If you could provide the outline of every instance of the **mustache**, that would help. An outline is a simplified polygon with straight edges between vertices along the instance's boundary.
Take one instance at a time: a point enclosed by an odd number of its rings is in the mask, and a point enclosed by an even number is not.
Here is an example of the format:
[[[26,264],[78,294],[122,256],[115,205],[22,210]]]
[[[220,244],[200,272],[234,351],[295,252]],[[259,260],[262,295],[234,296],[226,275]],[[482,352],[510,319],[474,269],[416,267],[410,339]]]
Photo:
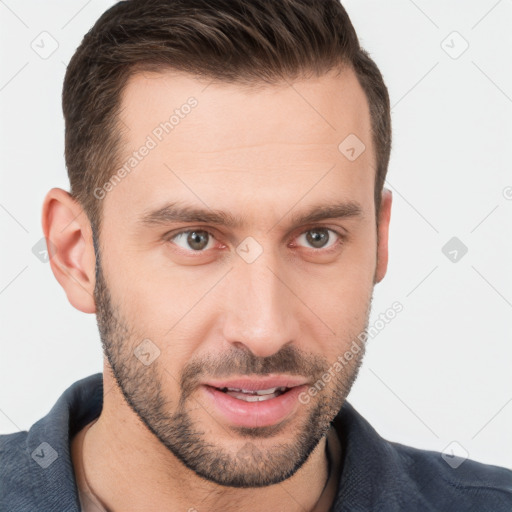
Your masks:
[[[180,384],[182,391],[182,400],[189,396],[201,381],[207,380],[207,378],[225,378],[242,375],[265,376],[269,374],[278,374],[300,376],[316,381],[329,367],[328,360],[317,355],[311,355],[293,346],[285,346],[278,353],[265,357],[255,356],[250,350],[232,347],[230,351],[220,356],[209,356],[189,362],[181,373]]]

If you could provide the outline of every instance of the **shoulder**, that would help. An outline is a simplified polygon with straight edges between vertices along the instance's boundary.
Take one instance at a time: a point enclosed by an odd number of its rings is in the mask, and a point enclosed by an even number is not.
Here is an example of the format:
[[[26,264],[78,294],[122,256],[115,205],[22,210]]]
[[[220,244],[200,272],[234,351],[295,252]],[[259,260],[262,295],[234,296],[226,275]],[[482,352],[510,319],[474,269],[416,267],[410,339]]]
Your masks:
[[[79,504],[70,451],[70,440],[83,426],[99,415],[102,407],[102,374],[96,374],[75,382],[64,391],[48,413],[32,425],[29,430],[0,436],[0,510],[19,511],[79,511]]]
[[[28,464],[30,456],[27,445],[27,431],[22,431],[16,433],[0,435],[0,486],[2,491],[0,498],[0,509],[7,510],[3,508],[5,504],[9,504],[9,510],[17,509],[22,510],[24,505],[23,500],[27,489],[29,489],[33,483],[30,478],[30,472],[28,469]]]
[[[0,467],[0,475],[3,484],[5,478],[22,468],[26,467],[27,463],[27,455],[30,456],[27,450],[27,441],[28,431],[21,431],[15,433],[0,435],[0,458],[1,462]]]
[[[14,433],[0,435],[0,453],[2,460],[2,464],[0,467],[0,472],[3,472],[5,468],[4,467],[8,460],[14,456],[23,452],[24,451],[25,443],[28,432],[26,431],[22,431]]]
[[[334,422],[342,444],[342,475],[339,487],[336,511],[355,510],[449,512],[512,512],[512,470],[444,454],[440,452],[421,449],[386,440],[346,401]]]
[[[393,453],[397,465],[400,470],[403,484],[410,493],[429,503],[435,504],[438,510],[448,510],[456,505],[456,510],[487,510],[495,512],[504,511],[512,512],[512,470],[434,451],[424,450],[392,442],[386,442]]]

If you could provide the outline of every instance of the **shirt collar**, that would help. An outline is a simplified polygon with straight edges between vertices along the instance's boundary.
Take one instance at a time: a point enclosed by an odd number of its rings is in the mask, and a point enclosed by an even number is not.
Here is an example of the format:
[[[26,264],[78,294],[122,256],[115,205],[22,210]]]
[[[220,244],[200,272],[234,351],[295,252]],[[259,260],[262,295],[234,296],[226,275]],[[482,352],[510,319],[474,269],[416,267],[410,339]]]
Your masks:
[[[47,415],[33,425],[29,431],[26,440],[27,457],[25,470],[31,484],[25,488],[27,503],[33,503],[39,510],[64,510],[72,512],[79,512],[80,508],[77,488],[70,453],[70,440],[82,428],[100,415],[102,409],[103,391],[102,373],[98,373],[75,382],[60,397]],[[346,400],[333,422],[339,437],[342,448],[341,475],[333,508],[334,512],[341,512],[348,503],[356,503],[363,509],[371,509],[376,497],[371,495],[373,489],[387,488],[391,496],[397,489],[396,472],[393,472],[393,461],[388,445],[352,406]],[[57,456],[47,467],[42,467],[40,463],[55,457],[55,451]],[[375,486],[375,478],[379,478],[379,485]]]

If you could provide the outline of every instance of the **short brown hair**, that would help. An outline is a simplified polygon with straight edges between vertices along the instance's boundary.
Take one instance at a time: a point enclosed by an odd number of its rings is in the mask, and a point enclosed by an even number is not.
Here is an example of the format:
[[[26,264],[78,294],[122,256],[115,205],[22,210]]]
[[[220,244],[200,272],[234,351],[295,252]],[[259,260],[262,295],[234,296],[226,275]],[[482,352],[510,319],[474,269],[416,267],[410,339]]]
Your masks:
[[[347,65],[353,68],[368,99],[377,167],[375,181],[375,202],[377,214],[388,166],[391,146],[391,126],[389,96],[380,71],[367,52],[362,48],[348,15],[338,0],[128,0],[119,2],[105,12],[86,35],[68,65],[63,88],[63,109],[65,121],[65,155],[72,196],[81,204],[93,227],[99,233],[101,222],[101,202],[93,191],[106,183],[120,164],[121,129],[118,117],[122,91],[129,77],[139,71],[173,69],[189,73],[199,78],[214,79],[230,83],[257,86],[314,74],[319,77],[333,69]]]

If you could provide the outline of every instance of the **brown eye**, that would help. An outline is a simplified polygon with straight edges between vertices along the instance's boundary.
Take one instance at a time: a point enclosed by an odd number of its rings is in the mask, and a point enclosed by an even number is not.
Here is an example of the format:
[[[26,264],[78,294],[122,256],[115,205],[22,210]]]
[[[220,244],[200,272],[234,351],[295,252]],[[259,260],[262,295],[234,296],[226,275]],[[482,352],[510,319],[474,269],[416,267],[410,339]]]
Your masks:
[[[310,247],[314,249],[325,249],[331,247],[336,241],[337,237],[339,238],[338,234],[332,230],[327,228],[315,228],[307,231],[300,235],[298,239],[304,238],[306,243]],[[330,233],[333,233],[337,236],[331,236]]]
[[[211,238],[213,238],[211,234],[204,230],[192,230],[188,231],[183,231],[175,235],[170,239],[177,245],[186,250],[203,251],[207,248]]]

